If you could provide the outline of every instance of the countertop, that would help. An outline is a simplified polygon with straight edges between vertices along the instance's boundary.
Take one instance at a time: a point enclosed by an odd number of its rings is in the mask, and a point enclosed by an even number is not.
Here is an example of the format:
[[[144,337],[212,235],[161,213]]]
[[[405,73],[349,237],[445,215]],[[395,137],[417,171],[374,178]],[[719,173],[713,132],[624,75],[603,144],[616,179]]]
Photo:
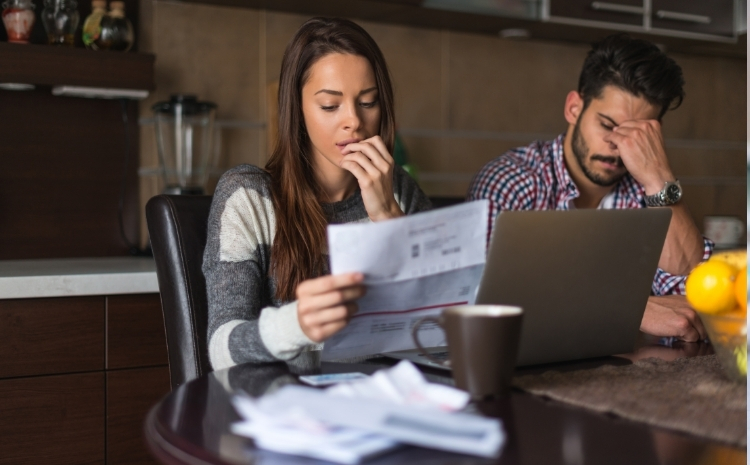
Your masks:
[[[0,299],[80,296],[152,293],[159,293],[155,264],[151,257],[108,257],[102,258],[16,260],[0,261]]]

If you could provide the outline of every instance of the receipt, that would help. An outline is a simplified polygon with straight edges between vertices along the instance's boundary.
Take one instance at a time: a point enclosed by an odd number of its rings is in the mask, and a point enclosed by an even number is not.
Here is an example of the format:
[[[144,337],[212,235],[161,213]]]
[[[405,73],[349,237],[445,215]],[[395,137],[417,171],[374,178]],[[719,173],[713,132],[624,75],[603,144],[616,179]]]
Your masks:
[[[382,222],[335,225],[328,225],[328,241],[332,274],[359,272],[364,273],[368,293],[358,301],[359,310],[346,327],[324,343],[323,360],[341,359],[415,348],[410,332],[415,323],[424,316],[439,314],[443,307],[473,303],[485,263],[486,249],[486,231],[489,212],[488,200],[480,200]],[[445,345],[444,333],[435,325],[426,325],[420,333],[420,340],[426,348]]]

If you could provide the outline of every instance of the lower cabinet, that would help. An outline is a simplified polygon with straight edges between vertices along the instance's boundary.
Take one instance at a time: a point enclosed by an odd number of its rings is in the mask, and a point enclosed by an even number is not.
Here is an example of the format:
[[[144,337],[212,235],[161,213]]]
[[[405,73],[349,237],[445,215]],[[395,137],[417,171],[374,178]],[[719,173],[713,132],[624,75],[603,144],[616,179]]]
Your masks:
[[[111,371],[106,373],[106,463],[119,465],[128,464],[157,464],[148,451],[144,441],[143,425],[146,414],[170,389],[169,371],[167,367],[146,368]]]
[[[89,373],[0,380],[0,464],[104,464],[105,448],[105,373]]]
[[[0,464],[157,464],[146,448],[143,432],[143,423],[150,408],[170,391],[165,339],[158,293],[122,296],[0,300]]]

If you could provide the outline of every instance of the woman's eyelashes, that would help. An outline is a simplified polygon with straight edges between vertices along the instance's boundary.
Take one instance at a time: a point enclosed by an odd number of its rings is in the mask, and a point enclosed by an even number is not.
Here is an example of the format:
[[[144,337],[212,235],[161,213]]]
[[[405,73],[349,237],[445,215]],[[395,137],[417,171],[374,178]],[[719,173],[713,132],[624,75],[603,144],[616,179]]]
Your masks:
[[[375,100],[367,102],[359,102],[358,105],[363,108],[367,109],[376,107],[379,104],[378,100]],[[328,112],[333,112],[341,106],[337,104],[335,105],[320,105],[321,110]]]

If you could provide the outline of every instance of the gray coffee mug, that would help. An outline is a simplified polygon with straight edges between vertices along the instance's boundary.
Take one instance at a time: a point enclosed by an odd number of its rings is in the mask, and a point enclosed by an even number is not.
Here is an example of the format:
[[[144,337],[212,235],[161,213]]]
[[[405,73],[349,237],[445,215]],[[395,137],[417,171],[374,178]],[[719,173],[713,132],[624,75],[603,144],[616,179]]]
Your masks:
[[[517,357],[523,314],[522,308],[515,306],[491,305],[464,305],[445,308],[439,317],[430,316],[420,319],[412,329],[412,336],[416,345],[431,360],[451,367],[456,386],[469,392],[474,399],[484,399],[506,395],[510,387]],[[427,322],[433,322],[439,325],[446,333],[450,357],[449,361],[442,362],[430,356],[419,341],[418,333],[421,325]]]

